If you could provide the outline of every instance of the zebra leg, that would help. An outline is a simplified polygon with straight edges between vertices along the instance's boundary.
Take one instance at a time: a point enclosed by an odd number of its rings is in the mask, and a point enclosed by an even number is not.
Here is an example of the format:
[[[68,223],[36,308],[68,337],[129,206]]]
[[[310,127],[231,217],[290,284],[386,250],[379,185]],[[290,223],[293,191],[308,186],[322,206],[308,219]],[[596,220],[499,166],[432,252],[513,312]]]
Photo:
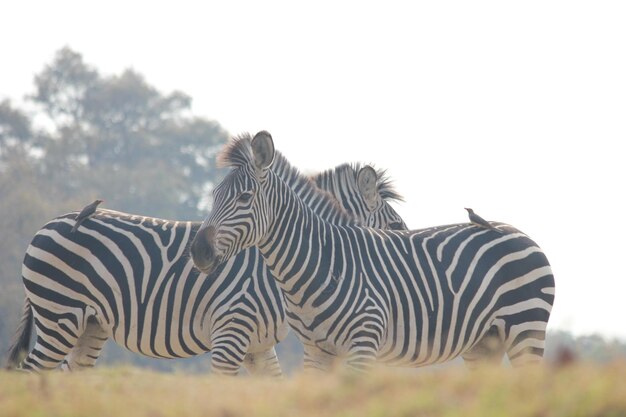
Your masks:
[[[35,325],[35,329],[37,337],[35,345],[22,364],[22,368],[27,371],[36,371],[54,369],[61,363],[77,343],[84,330],[85,324],[85,311],[76,309],[68,311],[53,312],[33,303]]]
[[[355,335],[355,336],[352,340],[352,345],[347,357],[346,364],[348,368],[359,373],[364,373],[370,371],[377,359],[380,342],[380,335],[376,332],[367,330],[363,330]]]
[[[244,361],[245,353],[238,348],[229,343],[224,343],[222,344],[215,345],[211,352],[211,372],[222,375],[236,376],[239,372],[240,368]]]
[[[505,342],[506,349],[506,353],[512,365],[516,367],[541,363],[544,352],[547,321],[540,320],[538,321],[530,321],[510,326],[508,330]]]
[[[71,348],[64,344],[59,344],[58,339],[45,336],[37,336],[34,347],[22,363],[21,369],[30,372],[38,372],[44,370],[51,370],[57,368],[58,366],[69,352]]]
[[[369,294],[369,290],[366,289],[363,303],[360,307],[359,316],[355,321],[349,334],[351,334],[347,340],[349,348],[347,355],[346,365],[352,370],[358,373],[362,373],[370,371],[377,359],[380,345],[386,326],[386,322],[375,302]]]
[[[496,322],[474,346],[465,353],[462,356],[467,367],[471,369],[479,368],[481,365],[490,364],[500,364],[503,358],[505,352],[504,341],[504,333],[503,322]]]
[[[332,369],[336,360],[336,357],[316,347],[309,345],[304,345],[304,359],[303,363],[305,373],[329,372]]]
[[[269,349],[264,351],[252,353],[248,353],[245,355],[243,364],[247,371],[252,375],[257,375],[277,377],[283,376],[274,346]]]
[[[61,366],[64,371],[73,371],[81,369],[90,368],[94,366],[109,335],[100,325],[93,316],[88,319],[86,329],[78,339],[76,344],[64,361]]]
[[[236,326],[238,320],[231,320],[232,325],[228,328],[213,335],[212,339],[211,360],[211,369],[214,373],[234,376],[238,374],[247,352],[250,342],[250,335],[244,328]]]

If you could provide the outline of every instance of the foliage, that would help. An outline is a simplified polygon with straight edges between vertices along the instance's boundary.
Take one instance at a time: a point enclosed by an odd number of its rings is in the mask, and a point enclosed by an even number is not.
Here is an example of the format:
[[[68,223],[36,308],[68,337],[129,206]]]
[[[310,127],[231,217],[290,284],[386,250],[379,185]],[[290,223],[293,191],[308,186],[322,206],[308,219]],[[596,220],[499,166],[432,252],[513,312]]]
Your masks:
[[[626,364],[622,362],[603,366],[579,365],[558,370],[547,368],[516,370],[498,368],[469,372],[455,367],[431,372],[409,373],[396,370],[381,370],[365,377],[349,374],[301,375],[281,380],[249,378],[230,378],[181,374],[161,374],[129,368],[105,369],[68,374],[50,373],[39,376],[0,372],[0,408],[5,416],[15,417],[36,415],[57,416],[198,416],[327,416],[464,416],[468,417],[511,416],[617,416],[626,414],[626,386],[623,382]]]
[[[58,52],[54,61],[35,77],[36,92],[32,97],[33,102],[40,106],[52,127],[36,144],[44,154],[37,164],[43,174],[69,194],[84,194],[85,190],[90,190],[105,200],[109,206],[125,211],[134,211],[147,215],[196,219],[200,216],[199,205],[206,189],[219,175],[214,162],[214,154],[227,139],[225,131],[215,122],[191,116],[191,98],[184,93],[176,92],[165,95],[147,83],[141,75],[132,70],[126,70],[121,75],[103,76],[83,62],[82,57],[74,51],[64,48]]]

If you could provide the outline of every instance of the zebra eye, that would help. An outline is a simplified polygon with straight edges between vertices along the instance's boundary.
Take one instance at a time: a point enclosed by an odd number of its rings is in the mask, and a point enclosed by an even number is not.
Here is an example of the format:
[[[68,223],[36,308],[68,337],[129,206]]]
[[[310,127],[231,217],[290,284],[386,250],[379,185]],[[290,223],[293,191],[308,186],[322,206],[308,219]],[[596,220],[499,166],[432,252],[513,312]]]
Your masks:
[[[251,192],[243,192],[238,196],[237,201],[243,204],[249,204],[253,197],[253,193]]]

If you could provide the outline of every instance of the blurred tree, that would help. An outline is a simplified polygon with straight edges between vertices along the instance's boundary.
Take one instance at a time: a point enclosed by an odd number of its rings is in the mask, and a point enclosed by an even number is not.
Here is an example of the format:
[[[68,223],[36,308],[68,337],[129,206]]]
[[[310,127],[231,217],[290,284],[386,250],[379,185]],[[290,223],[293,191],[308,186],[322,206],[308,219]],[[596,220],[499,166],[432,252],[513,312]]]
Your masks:
[[[31,142],[33,136],[32,131],[31,121],[27,115],[20,110],[15,108],[9,100],[0,101],[0,161],[4,163],[16,157],[16,153],[23,156]]]
[[[220,174],[214,163],[214,154],[227,139],[227,133],[218,123],[191,115],[191,98],[180,91],[165,95],[147,83],[141,75],[129,69],[119,75],[105,77],[84,63],[80,54],[65,48],[57,53],[54,61],[35,77],[36,92],[31,99],[42,108],[53,129],[38,142],[45,157],[40,161],[42,173],[60,186],[65,194],[83,194],[86,202],[96,196],[103,198],[107,207],[161,217],[197,219],[202,216],[199,205],[206,191]]]

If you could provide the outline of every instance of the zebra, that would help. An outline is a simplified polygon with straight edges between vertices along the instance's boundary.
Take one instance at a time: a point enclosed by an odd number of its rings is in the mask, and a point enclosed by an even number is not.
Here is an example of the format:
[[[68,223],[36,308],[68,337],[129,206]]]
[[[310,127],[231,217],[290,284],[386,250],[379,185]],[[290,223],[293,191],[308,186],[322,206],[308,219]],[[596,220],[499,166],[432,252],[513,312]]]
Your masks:
[[[500,363],[506,354],[514,367],[539,362],[543,356],[546,327],[554,299],[554,278],[546,256],[533,240],[512,226],[496,223],[497,231],[463,223],[410,231],[382,230],[364,227],[355,222],[336,226],[321,218],[304,205],[292,189],[270,170],[275,152],[271,134],[262,130],[251,140],[247,137],[235,138],[219,155],[220,164],[232,169],[213,191],[214,207],[194,239],[191,250],[195,267],[208,273],[240,250],[257,246],[284,294],[289,325],[304,345],[305,369],[326,370],[341,362],[355,371],[367,371],[377,362],[393,366],[415,367],[444,362],[461,356],[470,367],[493,361]]]
[[[9,354],[7,367],[16,367],[21,355],[28,351],[33,318],[37,337],[35,345],[22,363],[22,369],[32,371],[57,368],[72,370],[94,366],[106,341],[110,338],[130,351],[157,358],[183,358],[211,352],[211,369],[220,374],[236,374],[243,365],[250,373],[277,376],[281,373],[274,346],[288,333],[282,295],[257,250],[243,251],[209,275],[198,273],[189,257],[189,244],[202,223],[160,219],[100,209],[74,233],[70,233],[79,213],[70,213],[55,218],[38,231],[26,251],[22,271],[26,295],[22,319]],[[367,166],[361,168],[370,181],[360,189],[344,187],[336,190],[358,202],[358,221],[375,223],[384,228],[404,222],[387,204],[402,197],[388,188],[388,178]],[[275,171],[293,186],[301,190],[299,195],[322,217],[339,225],[354,220],[333,198],[320,198],[325,192],[309,192],[317,188],[313,179],[305,177],[277,153]],[[381,194],[369,192],[381,186]]]

